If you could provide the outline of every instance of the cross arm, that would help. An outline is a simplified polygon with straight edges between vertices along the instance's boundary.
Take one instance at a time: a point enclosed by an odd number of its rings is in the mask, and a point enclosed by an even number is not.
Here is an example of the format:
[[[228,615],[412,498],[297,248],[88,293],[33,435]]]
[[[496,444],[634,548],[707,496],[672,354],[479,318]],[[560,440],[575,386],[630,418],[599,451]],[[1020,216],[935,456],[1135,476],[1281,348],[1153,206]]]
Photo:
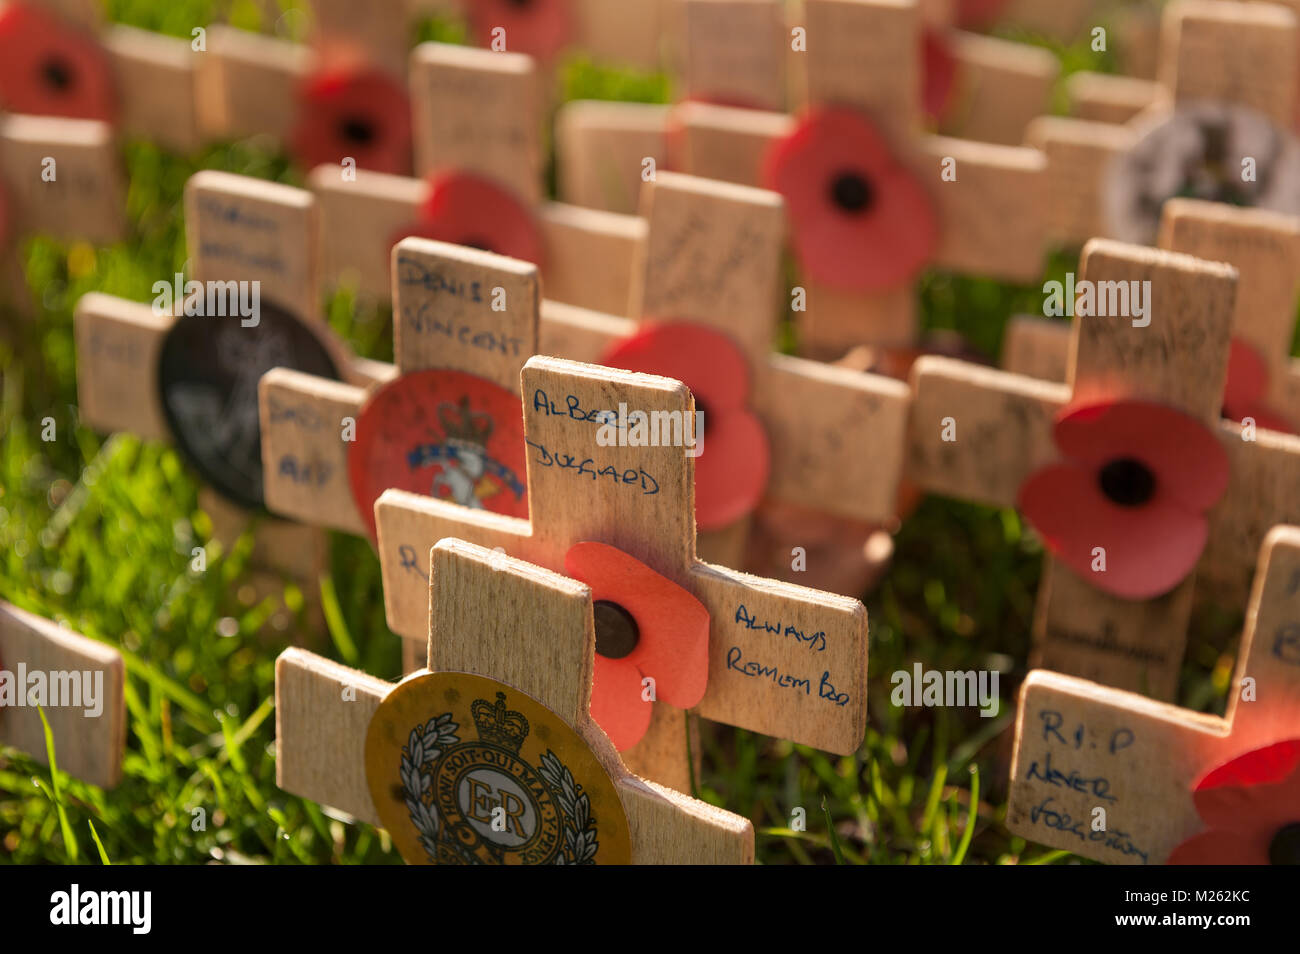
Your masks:
[[[99,293],[89,293],[78,299],[74,314],[74,331],[76,340],[78,400],[81,420],[97,430],[131,432],[146,440],[170,441],[170,434],[159,399],[156,367],[164,338],[175,319],[169,314],[157,314],[151,306]]]

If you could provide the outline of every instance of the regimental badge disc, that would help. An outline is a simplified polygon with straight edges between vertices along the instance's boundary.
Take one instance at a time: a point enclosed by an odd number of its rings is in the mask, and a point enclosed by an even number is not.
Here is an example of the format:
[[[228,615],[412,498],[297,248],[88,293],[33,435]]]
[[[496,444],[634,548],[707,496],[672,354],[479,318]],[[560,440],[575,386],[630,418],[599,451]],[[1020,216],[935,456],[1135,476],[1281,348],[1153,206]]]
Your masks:
[[[370,721],[365,750],[366,771],[374,805],[406,862],[413,864],[629,864],[631,859],[630,834],[623,807],[610,776],[578,734],[556,714],[526,694],[486,677],[459,672],[421,673],[404,680],[387,695]]]
[[[1171,114],[1144,126],[1134,147],[1110,161],[1102,181],[1102,199],[1110,236],[1124,241],[1154,245],[1164,204],[1169,198],[1182,197],[1271,210],[1290,215],[1300,214],[1300,142],[1287,130],[1273,124],[1267,116],[1241,105],[1210,102],[1181,103]]]
[[[162,408],[177,447],[203,479],[222,495],[246,508],[263,507],[263,479],[257,386],[263,373],[280,366],[324,378],[339,379],[338,368],[320,338],[291,313],[264,301],[260,304],[257,324],[244,328],[238,309],[226,309],[227,316],[192,315],[179,318],[168,331],[160,350],[158,374]]]
[[[476,375],[450,370],[427,370],[406,374],[387,383],[371,396],[363,409],[348,459],[351,488],[358,509],[375,539],[374,501],[390,487],[510,516],[527,517],[525,445],[520,397]]]

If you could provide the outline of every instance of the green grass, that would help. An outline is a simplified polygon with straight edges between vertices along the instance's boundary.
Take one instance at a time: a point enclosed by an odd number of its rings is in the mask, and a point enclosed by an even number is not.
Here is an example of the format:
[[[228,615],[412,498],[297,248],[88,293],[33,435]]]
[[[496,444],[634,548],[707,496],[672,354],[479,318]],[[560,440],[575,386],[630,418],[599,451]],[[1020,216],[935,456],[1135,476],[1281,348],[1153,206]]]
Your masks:
[[[122,785],[108,793],[45,769],[13,750],[0,752],[0,862],[177,863],[227,862],[350,863],[399,861],[384,835],[279,790],[274,781],[273,661],[281,648],[299,641],[388,679],[400,675],[398,642],[385,626],[378,562],[365,541],[335,537],[321,617],[292,583],[261,599],[252,584],[247,537],[225,552],[211,540],[211,522],[198,506],[198,484],[171,449],[123,435],[107,439],[78,424],[71,309],[79,296],[93,289],[148,301],[153,280],[179,270],[186,258],[180,212],[183,183],[198,168],[216,168],[293,183],[301,182],[283,159],[236,146],[214,147],[189,160],[141,144],[125,147],[132,235],[109,249],[31,240],[21,250],[39,311],[31,320],[4,311],[0,352],[0,593],[10,601],[121,648],[127,661],[128,745]],[[1041,557],[1015,514],[930,498],[905,524],[897,539],[897,559],[885,582],[870,597],[870,725],[860,751],[844,758],[723,726],[704,726],[700,796],[754,820],[759,860],[766,863],[1058,863],[1070,856],[1026,844],[1003,828],[1014,688],[1023,673]],[[1009,314],[1040,308],[1041,290],[938,274],[926,277],[919,292],[926,327],[959,329],[976,348],[995,355]],[[1002,669],[1002,711],[984,720],[972,710],[899,709],[890,705],[890,674],[920,659],[929,669]],[[1190,643],[1183,701],[1200,709],[1222,708],[1238,613],[1202,619]],[[255,28],[253,4],[112,0],[113,17],[183,36],[215,10],[232,9]],[[663,77],[633,77],[580,63],[565,76],[568,94],[661,100],[669,94]],[[347,295],[329,302],[330,323],[366,356],[391,357],[391,318],[385,310],[360,312]],[[454,27],[426,23],[419,35],[456,39]],[[208,547],[206,571],[191,571],[191,550]],[[41,440],[43,418],[55,419],[57,440]],[[1063,255],[1051,263],[1053,273],[1071,264]]]

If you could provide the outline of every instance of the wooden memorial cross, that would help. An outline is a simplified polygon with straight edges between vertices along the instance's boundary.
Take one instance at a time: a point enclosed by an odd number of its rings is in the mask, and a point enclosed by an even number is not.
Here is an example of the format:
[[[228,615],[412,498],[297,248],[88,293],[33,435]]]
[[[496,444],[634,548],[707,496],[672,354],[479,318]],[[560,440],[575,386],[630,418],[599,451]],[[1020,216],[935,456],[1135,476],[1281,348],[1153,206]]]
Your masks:
[[[260,382],[261,435],[267,506],[275,513],[304,523],[374,537],[373,502],[382,490],[395,487],[443,496],[463,504],[519,516],[527,513],[524,485],[525,450],[517,385],[524,362],[536,352],[540,285],[536,266],[486,252],[418,238],[406,238],[393,247],[395,366],[386,370],[384,383],[375,391],[287,369],[272,369]]]
[[[1224,416],[1240,421],[1248,417],[1256,426],[1300,434],[1300,363],[1290,357],[1300,279],[1300,218],[1263,210],[1177,197],[1164,203],[1158,246],[1207,260],[1227,262],[1240,272],[1233,327],[1233,349],[1224,401]],[[1022,316],[1008,328],[1003,364],[1007,370],[1051,380],[1063,380],[1070,336],[1068,323]]]
[[[1296,17],[1291,11],[1271,3],[1223,3],[1204,0],[1178,0],[1164,8],[1160,29],[1158,79],[1151,103],[1122,124],[1067,117],[1040,117],[1028,129],[1025,142],[1044,150],[1048,164],[1044,211],[1052,239],[1075,246],[1097,236],[1144,242],[1155,241],[1159,198],[1176,194],[1204,196],[1207,183],[1217,182],[1215,149],[1223,149],[1234,168],[1225,170],[1223,182],[1229,185],[1239,173],[1238,156],[1256,152],[1258,193],[1248,201],[1295,213],[1300,161],[1296,149],[1261,145],[1292,126],[1295,116],[1300,40]],[[1238,116],[1225,137],[1222,133],[1222,115]],[[1260,116],[1274,125],[1258,127]]]
[[[110,789],[120,781],[126,729],[123,662],[119,651],[0,600],[0,750],[10,745],[44,765],[49,766],[42,710],[52,735],[58,769],[93,785]]]
[[[553,863],[752,864],[753,830],[750,821],[633,775],[590,715],[595,637],[592,589],[572,579],[455,539],[443,539],[431,548],[428,563],[427,667],[393,685],[297,649],[283,652],[276,664],[277,783],[284,790],[342,810],[364,822],[385,827],[408,863],[549,864]]]
[[[197,57],[190,40],[103,22],[102,5],[94,0],[26,0],[8,4],[0,17],[5,41],[17,49],[49,49],[49,57],[31,57],[29,71],[10,70],[0,85],[0,105],[9,112],[35,116],[53,116],[110,122],[123,138],[141,138],[180,152],[190,152],[199,145],[195,89]]]
[[[845,754],[857,750],[865,727],[866,615],[858,600],[762,579],[697,561],[694,543],[694,460],[670,431],[680,421],[680,436],[691,433],[694,403],[687,387],[673,380],[543,357],[528,360],[522,375],[530,519],[502,516],[400,491],[387,491],[375,506],[389,628],[407,640],[419,641],[429,612],[423,553],[440,538],[453,534],[570,575],[591,564],[577,545],[618,548],[606,561],[608,567],[639,560],[644,568],[602,588],[648,632],[657,632],[653,608],[665,599],[659,592],[687,593],[704,605],[709,617],[707,689],[692,710],[704,717]],[[623,748],[627,763],[641,774],[682,790],[688,786],[684,724],[664,701],[652,703],[649,727],[641,740]],[[597,688],[621,715],[630,711],[613,684]],[[686,618],[683,609],[672,614],[681,626]],[[646,429],[647,421],[656,423],[653,438]]]
[[[938,358],[922,358],[913,369],[914,410],[909,445],[909,475],[923,489],[996,506],[1030,505],[1077,569],[1050,558],[1040,590],[1035,625],[1036,665],[1168,699],[1175,690],[1190,610],[1195,568],[1190,562],[1205,544],[1200,566],[1217,568],[1228,584],[1250,572],[1251,559],[1238,556],[1249,546],[1255,550],[1274,523],[1300,522],[1300,439],[1261,429],[1256,441],[1243,441],[1240,426],[1219,421],[1218,408],[1227,362],[1237,279],[1235,269],[1176,253],[1095,239],[1084,248],[1079,292],[1111,296],[1106,316],[1091,315],[1074,320],[1068,385],[1048,382]],[[1142,422],[1151,404],[1133,408],[1131,402],[1151,402],[1184,414],[1173,423],[1184,437],[1184,454],[1202,453],[1175,466],[1156,446],[1169,427]],[[1143,521],[1184,491],[1189,502],[1158,529]],[[1113,306],[1123,289],[1146,298],[1138,318],[1137,297],[1118,316]],[[1079,408],[1110,405],[1091,429]],[[1178,539],[1164,553],[1143,544]],[[1054,474],[1063,482],[1059,494],[1045,480]],[[1093,546],[1102,546],[1105,563],[1098,563]],[[1213,460],[1216,442],[1227,460]]]
[[[626,309],[632,264],[644,235],[644,225],[634,218],[543,201],[542,90],[535,62],[530,56],[424,42],[410,56],[414,146],[417,178],[321,165],[312,170],[309,182],[320,203],[323,270],[330,282],[354,286],[366,297],[386,301],[390,291],[389,262],[393,241],[407,233],[482,247],[541,265],[549,297],[588,308],[622,314]]]
[[[1297,864],[1297,831],[1300,827],[1300,528],[1278,525],[1264,540],[1225,718],[1197,713],[1056,672],[1032,671],[1021,688],[1007,817],[1008,829],[1030,840],[1104,862],[1123,864]]]
[[[543,315],[543,346],[548,354],[682,379],[700,400],[716,401],[716,412],[704,409],[704,457],[696,465],[696,494],[700,555],[710,562],[742,567],[750,517],[761,498],[876,525],[893,517],[902,461],[887,450],[902,445],[910,393],[898,381],[772,353],[777,332],[784,219],[781,198],[773,192],[664,172],[643,186],[642,213],[649,226],[645,252],[634,282],[631,313],[642,318],[642,325],[588,314],[583,341],[569,328],[555,328],[566,316]],[[709,457],[710,420],[716,420],[718,439],[728,441],[728,458]],[[753,424],[734,417],[746,407],[763,432],[747,443],[743,432]],[[845,453],[844,448],[882,448],[880,453]],[[690,357],[711,352],[711,361]]]
[[[79,404],[83,421],[103,431],[128,431],[147,439],[175,441],[214,492],[203,492],[203,507],[213,515],[218,539],[238,537],[249,513],[264,504],[257,408],[257,380],[270,367],[296,367],[364,382],[371,380],[372,363],[352,359],[320,318],[314,199],[303,190],[221,172],[205,171],[193,175],[186,186],[186,222],[192,280],[177,287],[183,276],[159,276],[153,304],[137,303],[97,293],[82,296],[75,313]],[[259,524],[256,561],[313,580],[324,558],[322,534],[275,521]]]
[[[876,168],[854,171],[867,187],[842,196],[862,210],[858,200],[877,175],[893,177],[877,184],[884,195],[912,195],[914,208],[896,208],[898,235],[921,239],[906,263],[894,252],[896,243],[889,243],[891,276],[874,278],[870,288],[861,287],[862,266],[844,264],[841,275],[811,274],[805,252],[800,285],[807,290],[807,311],[801,315],[801,342],[812,355],[839,356],[854,344],[907,345],[915,340],[915,307],[911,276],[922,264],[1024,282],[1038,277],[1045,247],[1045,223],[1039,213],[1046,161],[1037,150],[921,134],[921,14],[915,4],[868,0],[807,0],[805,11],[808,51],[799,55],[807,71],[807,102],[815,115],[848,110],[868,119],[891,155],[877,157]],[[818,152],[782,164],[774,159],[777,144],[788,141],[801,121],[789,116],[688,103],[680,109],[680,168],[688,173],[770,186],[764,172],[792,185],[805,176],[817,176]],[[791,210],[791,227],[800,248],[799,230],[818,223]],[[820,215],[828,223],[845,214],[829,198]],[[807,184],[808,194],[833,195],[832,182],[821,189]],[[843,137],[826,132],[824,145]],[[851,162],[863,162],[858,148]]]

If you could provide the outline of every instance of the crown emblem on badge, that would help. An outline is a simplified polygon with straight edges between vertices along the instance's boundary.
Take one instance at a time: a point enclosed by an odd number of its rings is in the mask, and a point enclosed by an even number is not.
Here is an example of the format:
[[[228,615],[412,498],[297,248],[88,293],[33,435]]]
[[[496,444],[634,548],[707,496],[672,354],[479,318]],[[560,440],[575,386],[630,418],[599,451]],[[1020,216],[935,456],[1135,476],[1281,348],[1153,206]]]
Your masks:
[[[530,727],[527,719],[521,712],[506,709],[504,692],[497,692],[495,705],[483,699],[475,700],[471,707],[472,716],[476,724],[480,741],[498,746],[517,754],[528,734]]]
[[[439,404],[437,414],[447,439],[461,441],[481,445],[486,445],[494,426],[492,417],[488,413],[471,411],[469,403],[469,398],[467,394],[461,398],[459,402],[444,401]]]

